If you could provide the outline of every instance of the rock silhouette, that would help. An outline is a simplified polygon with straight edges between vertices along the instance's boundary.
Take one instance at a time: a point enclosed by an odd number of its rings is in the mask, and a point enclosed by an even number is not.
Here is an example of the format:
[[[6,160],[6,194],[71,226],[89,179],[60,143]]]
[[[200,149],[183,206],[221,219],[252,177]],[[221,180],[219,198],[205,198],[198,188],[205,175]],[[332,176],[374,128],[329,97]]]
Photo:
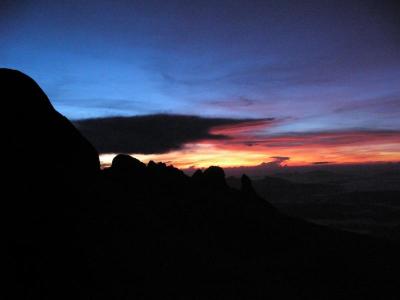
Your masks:
[[[241,178],[241,189],[244,193],[251,194],[255,193],[254,189],[253,188],[251,180],[247,175],[243,174]]]
[[[75,128],[67,119],[56,111],[43,91],[30,77],[18,71],[7,69],[0,69],[0,91],[4,113],[2,117],[3,127],[3,141],[7,148],[8,157],[3,168],[9,174],[18,175],[21,171],[33,180],[39,175],[41,180],[50,181],[54,184],[64,184],[67,180],[71,187],[84,183],[92,178],[99,170],[99,160],[97,152],[93,147]]]
[[[249,177],[242,177],[242,190],[231,189],[226,183],[224,171],[217,167],[211,167],[190,177],[173,167],[151,161],[146,165],[127,155],[117,155],[109,169],[99,170],[96,152],[68,121],[55,111],[42,91],[29,77],[15,71],[1,70],[1,98],[25,101],[30,111],[21,113],[27,117],[16,126],[9,128],[8,139],[12,146],[10,165],[6,167],[6,202],[14,204],[5,208],[7,260],[9,265],[6,269],[8,292],[16,299],[262,299],[269,297],[275,299],[398,299],[399,246],[390,242],[330,229],[283,215],[253,191]],[[40,160],[34,167],[26,153],[31,147]],[[6,98],[11,91],[16,91],[15,98]],[[8,104],[16,110],[18,104]],[[31,187],[27,191],[19,187]],[[32,209],[28,215],[27,205]]]
[[[125,154],[120,154],[116,156],[115,156],[112,162],[112,168],[123,172],[128,172],[133,170],[138,172],[143,171],[146,166],[146,165],[141,162],[133,157]]]
[[[77,238],[76,227],[81,216],[80,210],[86,209],[88,198],[84,195],[94,183],[100,171],[98,153],[92,146],[75,128],[67,119],[56,111],[45,94],[33,79],[18,71],[7,69],[0,69],[0,96],[3,107],[2,126],[2,139],[7,151],[7,156],[2,163],[2,171],[4,176],[2,190],[4,197],[1,215],[4,226],[4,236],[7,246],[7,261],[11,266],[6,275],[11,281],[7,286],[12,289],[12,293],[17,298],[37,297],[42,298],[41,294],[46,294],[46,285],[54,291],[63,284],[54,278],[63,272],[71,275],[74,268],[79,269],[84,263],[83,255],[79,255],[78,244],[72,242]]]

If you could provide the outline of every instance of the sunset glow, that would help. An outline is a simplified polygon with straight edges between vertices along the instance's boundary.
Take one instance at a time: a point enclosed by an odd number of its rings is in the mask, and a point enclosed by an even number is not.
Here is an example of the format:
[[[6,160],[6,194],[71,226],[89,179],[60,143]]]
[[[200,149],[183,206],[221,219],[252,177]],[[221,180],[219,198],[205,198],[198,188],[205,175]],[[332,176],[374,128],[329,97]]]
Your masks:
[[[396,131],[357,131],[319,132],[303,134],[292,133],[279,135],[267,134],[272,124],[258,121],[253,123],[249,122],[241,125],[225,126],[216,127],[210,131],[214,134],[223,135],[226,139],[216,140],[206,140],[185,144],[182,149],[162,154],[153,154],[147,155],[131,153],[131,155],[143,161],[147,162],[151,160],[164,162],[182,168],[202,168],[214,165],[225,167],[254,166],[273,161],[277,157],[288,157],[281,164],[291,166],[309,165],[322,162],[335,164],[352,163],[385,162],[400,162],[400,133]],[[109,165],[116,154],[102,154],[101,159],[103,165]]]

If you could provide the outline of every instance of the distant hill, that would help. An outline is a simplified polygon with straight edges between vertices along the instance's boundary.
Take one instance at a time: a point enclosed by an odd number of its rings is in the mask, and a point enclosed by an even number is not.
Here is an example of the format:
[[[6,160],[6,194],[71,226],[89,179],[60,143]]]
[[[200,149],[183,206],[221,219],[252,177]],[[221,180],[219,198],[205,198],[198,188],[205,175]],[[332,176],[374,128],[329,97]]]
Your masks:
[[[286,178],[296,177],[290,175],[285,178],[270,176],[253,180],[253,185],[256,192],[262,197],[267,200],[281,211],[289,215],[301,218],[321,224],[328,225],[336,228],[388,238],[396,237],[392,233],[400,218],[400,191],[396,190],[384,190],[378,189],[374,190],[372,185],[366,190],[352,191],[360,187],[359,182],[353,175],[337,183],[318,183],[319,181],[312,183],[301,183],[297,181],[291,181]],[[229,185],[236,188],[240,188],[240,179],[236,177],[228,177],[227,181]],[[398,183],[397,174],[393,174]]]
[[[264,176],[263,178],[255,179],[253,181],[253,185],[258,194],[272,202],[277,203],[296,200],[297,201],[301,201],[310,199],[310,197],[314,197],[323,194],[323,195],[337,193],[342,191],[341,187],[335,184],[315,183],[304,183],[294,182],[285,178],[270,176]],[[238,178],[233,177],[228,177],[227,182],[233,187],[238,188],[240,187]]]
[[[399,299],[399,244],[332,229],[285,215],[256,193],[253,182],[246,176],[242,176],[239,188],[230,187],[221,168],[211,167],[204,171],[198,171],[190,177],[174,167],[152,162],[145,164],[132,157],[123,154],[116,156],[110,168],[100,171],[96,151],[67,120],[54,110],[47,98],[33,80],[19,72],[0,69],[1,99],[14,103],[16,112],[21,112],[17,127],[6,127],[6,140],[10,145],[10,159],[3,167],[3,189],[5,208],[2,215],[7,264],[2,269],[6,276],[5,291],[15,299],[283,299]],[[266,183],[276,194],[291,186],[285,180],[266,178]],[[40,159],[33,169],[28,150],[33,148]],[[35,107],[33,115],[27,110]],[[27,107],[17,103],[31,103]],[[4,115],[10,121],[14,116]]]

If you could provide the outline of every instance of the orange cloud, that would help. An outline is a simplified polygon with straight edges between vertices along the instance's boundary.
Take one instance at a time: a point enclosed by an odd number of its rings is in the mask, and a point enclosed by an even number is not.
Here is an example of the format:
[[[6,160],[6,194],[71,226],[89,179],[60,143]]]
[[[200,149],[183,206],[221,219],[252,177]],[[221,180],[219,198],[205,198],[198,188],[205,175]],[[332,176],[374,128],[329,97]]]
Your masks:
[[[229,138],[221,140],[211,140],[207,139],[192,143],[185,144],[182,149],[158,155],[143,155],[131,154],[143,161],[153,160],[166,162],[181,168],[198,167],[206,167],[212,165],[218,165],[223,167],[244,166],[252,166],[267,162],[273,161],[275,157],[291,157],[284,163],[290,166],[307,165],[312,164],[317,161],[327,161],[339,164],[344,163],[358,163],[400,161],[400,133],[396,131],[382,131],[361,130],[300,133],[292,133],[277,135],[268,135],[265,130],[271,124],[267,121],[251,122],[229,126],[221,126],[215,127],[211,130],[211,134],[221,134]],[[102,156],[102,162],[109,162],[112,156]]]

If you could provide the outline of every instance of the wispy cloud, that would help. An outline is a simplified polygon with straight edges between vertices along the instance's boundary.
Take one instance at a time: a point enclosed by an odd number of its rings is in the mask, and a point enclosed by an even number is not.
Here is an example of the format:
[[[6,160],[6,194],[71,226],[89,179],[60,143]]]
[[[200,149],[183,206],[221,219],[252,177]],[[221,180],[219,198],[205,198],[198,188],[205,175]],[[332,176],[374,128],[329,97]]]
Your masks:
[[[400,113],[400,91],[399,94],[377,97],[371,98],[360,101],[354,101],[344,104],[340,106],[333,111],[336,113],[359,112],[367,112],[375,114],[396,114]]]

